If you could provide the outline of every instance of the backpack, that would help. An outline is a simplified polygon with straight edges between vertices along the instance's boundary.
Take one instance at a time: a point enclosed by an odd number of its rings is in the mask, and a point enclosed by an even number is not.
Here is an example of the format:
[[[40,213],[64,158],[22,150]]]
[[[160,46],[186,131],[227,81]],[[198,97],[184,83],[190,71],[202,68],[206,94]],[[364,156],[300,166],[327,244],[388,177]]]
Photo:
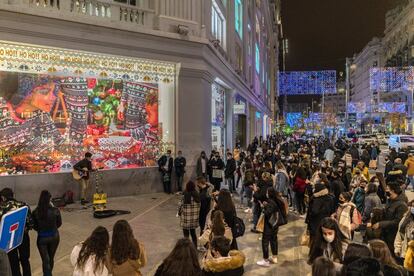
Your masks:
[[[244,221],[240,218],[236,216],[234,216],[234,222],[233,233],[233,237],[236,238],[243,236],[245,232],[245,226]]]

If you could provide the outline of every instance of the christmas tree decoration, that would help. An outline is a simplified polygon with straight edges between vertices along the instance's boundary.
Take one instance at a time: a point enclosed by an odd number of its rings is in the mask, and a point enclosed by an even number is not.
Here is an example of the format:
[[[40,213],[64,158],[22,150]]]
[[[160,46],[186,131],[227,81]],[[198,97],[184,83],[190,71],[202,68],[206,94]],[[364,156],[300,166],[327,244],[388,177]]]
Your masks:
[[[95,97],[95,99],[94,97],[92,101],[93,103],[93,104],[97,106],[100,105],[101,101],[99,97]]]

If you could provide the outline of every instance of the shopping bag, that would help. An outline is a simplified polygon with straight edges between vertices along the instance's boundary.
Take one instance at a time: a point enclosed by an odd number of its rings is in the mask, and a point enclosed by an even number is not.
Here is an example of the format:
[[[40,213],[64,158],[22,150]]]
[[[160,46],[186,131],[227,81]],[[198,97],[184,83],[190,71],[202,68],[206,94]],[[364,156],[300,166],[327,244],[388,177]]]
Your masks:
[[[370,160],[369,164],[369,168],[372,169],[376,169],[377,167],[377,160]]]
[[[264,231],[264,227],[265,219],[264,214],[261,214],[259,218],[258,222],[256,226],[256,229],[257,231],[262,233]]]
[[[215,178],[223,178],[223,174],[224,174],[223,170],[215,169],[213,169],[212,173],[212,177]]]
[[[310,244],[310,236],[308,231],[306,229],[301,236],[300,239],[300,245],[303,246],[309,246]]]

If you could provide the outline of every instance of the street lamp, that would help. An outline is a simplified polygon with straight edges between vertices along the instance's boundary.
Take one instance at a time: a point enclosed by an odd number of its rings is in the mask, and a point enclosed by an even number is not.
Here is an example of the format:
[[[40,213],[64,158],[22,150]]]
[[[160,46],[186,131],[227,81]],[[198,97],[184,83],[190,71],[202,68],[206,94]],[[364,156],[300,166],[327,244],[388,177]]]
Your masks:
[[[346,80],[345,107],[346,111],[345,112],[345,127],[346,131],[348,130],[349,126],[349,119],[348,106],[350,95],[350,71],[351,69],[354,70],[356,69],[356,64],[352,64],[353,60],[352,58],[346,58]]]

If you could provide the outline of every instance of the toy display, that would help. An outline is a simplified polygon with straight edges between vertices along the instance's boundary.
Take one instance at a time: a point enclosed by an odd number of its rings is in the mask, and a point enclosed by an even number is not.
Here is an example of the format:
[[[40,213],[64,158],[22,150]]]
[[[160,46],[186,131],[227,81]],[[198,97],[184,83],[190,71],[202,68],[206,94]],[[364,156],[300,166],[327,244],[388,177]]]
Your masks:
[[[72,165],[82,157],[85,151],[93,152],[95,166],[106,168],[132,168],[153,165],[163,146],[161,139],[162,127],[158,120],[158,100],[159,92],[157,84],[128,81],[121,79],[78,77],[0,71],[0,174],[9,174],[69,171]]]

